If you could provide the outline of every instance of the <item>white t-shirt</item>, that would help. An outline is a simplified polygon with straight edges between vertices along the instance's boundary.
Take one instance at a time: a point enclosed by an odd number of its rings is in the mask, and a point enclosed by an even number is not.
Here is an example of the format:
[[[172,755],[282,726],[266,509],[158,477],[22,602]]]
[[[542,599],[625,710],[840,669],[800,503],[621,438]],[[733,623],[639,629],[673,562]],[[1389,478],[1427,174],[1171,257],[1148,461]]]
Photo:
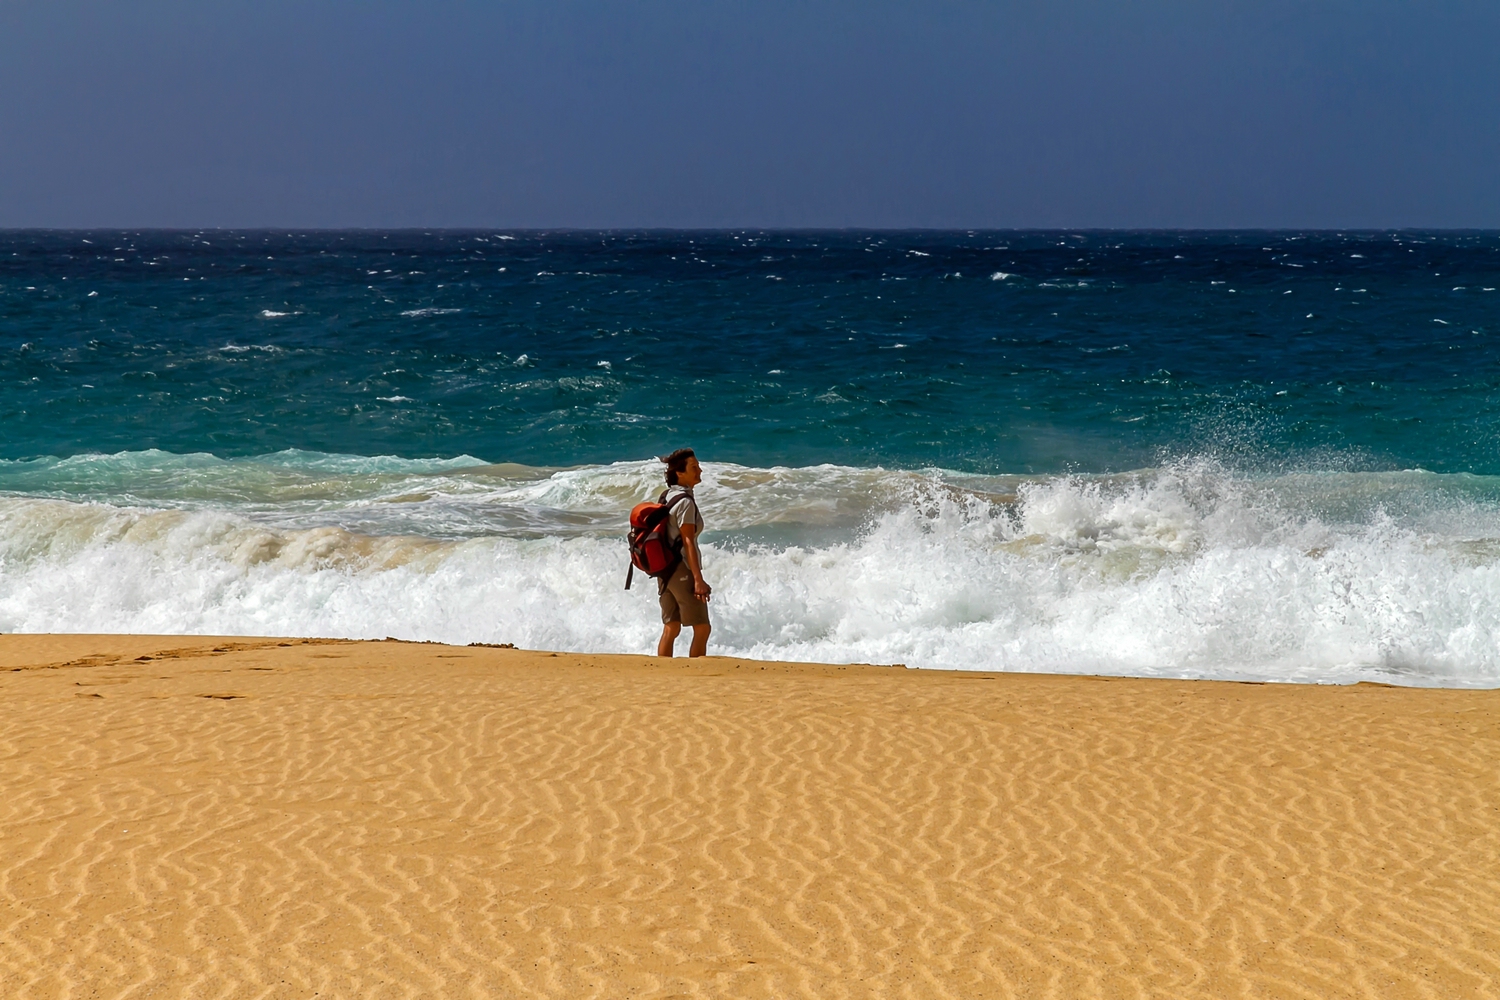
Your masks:
[[[680,486],[670,486],[667,491],[664,502],[669,504],[678,496],[686,494],[690,499],[679,502],[671,508],[667,526],[668,541],[677,542],[681,536],[680,527],[685,524],[694,524],[700,534],[704,528],[704,521],[697,505],[691,488]]]

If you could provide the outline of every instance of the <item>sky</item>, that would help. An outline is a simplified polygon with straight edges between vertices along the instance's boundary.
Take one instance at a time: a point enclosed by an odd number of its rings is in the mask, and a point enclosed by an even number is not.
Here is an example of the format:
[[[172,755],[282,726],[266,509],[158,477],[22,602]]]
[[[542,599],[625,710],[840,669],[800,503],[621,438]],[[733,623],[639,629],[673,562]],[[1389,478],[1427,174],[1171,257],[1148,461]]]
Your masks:
[[[791,0],[624,0],[513,2],[301,0],[92,2],[0,0],[0,227],[1017,228],[1500,228],[1500,2],[1284,0],[1162,2]]]

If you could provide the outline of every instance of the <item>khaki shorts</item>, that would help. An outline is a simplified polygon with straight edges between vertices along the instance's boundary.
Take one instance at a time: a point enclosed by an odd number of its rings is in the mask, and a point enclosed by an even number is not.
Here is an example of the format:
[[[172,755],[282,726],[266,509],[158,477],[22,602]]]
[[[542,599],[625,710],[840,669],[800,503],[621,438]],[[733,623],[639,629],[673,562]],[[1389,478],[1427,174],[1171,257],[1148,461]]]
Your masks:
[[[679,622],[688,626],[709,624],[707,603],[695,597],[693,590],[694,584],[692,573],[684,561],[676,569],[660,590],[661,619],[664,624]]]

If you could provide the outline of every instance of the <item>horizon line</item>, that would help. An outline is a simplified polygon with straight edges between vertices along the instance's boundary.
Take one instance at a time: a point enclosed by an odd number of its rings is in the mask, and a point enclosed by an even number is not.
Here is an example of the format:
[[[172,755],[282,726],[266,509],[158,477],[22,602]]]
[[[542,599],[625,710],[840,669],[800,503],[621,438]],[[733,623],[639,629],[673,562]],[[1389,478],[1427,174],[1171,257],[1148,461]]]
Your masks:
[[[1213,233],[1306,233],[1329,234],[1418,233],[1500,233],[1500,227],[1408,226],[1353,226],[1349,227],[1245,226],[1241,227],[1119,226],[916,226],[894,227],[864,226],[713,226],[694,227],[672,226],[474,226],[295,226],[257,225],[237,226],[0,226],[0,234],[132,232],[174,233],[227,232],[256,233],[286,232],[297,233],[481,233],[490,232],[539,234],[566,233],[811,233]]]

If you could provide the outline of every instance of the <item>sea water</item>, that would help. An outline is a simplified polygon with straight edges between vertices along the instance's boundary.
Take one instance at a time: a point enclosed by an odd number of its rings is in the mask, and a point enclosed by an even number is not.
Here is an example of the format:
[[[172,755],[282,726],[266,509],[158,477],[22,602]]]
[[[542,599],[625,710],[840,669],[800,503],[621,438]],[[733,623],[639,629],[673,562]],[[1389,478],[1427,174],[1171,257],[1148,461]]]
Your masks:
[[[691,445],[705,462],[701,500],[717,651],[746,656],[972,669],[1472,686],[1500,683],[1500,234],[1268,232],[10,232],[0,239],[0,631],[92,631],[393,637],[592,651],[651,651],[659,627],[652,585],[624,589],[626,512],[662,488],[658,454]]]

